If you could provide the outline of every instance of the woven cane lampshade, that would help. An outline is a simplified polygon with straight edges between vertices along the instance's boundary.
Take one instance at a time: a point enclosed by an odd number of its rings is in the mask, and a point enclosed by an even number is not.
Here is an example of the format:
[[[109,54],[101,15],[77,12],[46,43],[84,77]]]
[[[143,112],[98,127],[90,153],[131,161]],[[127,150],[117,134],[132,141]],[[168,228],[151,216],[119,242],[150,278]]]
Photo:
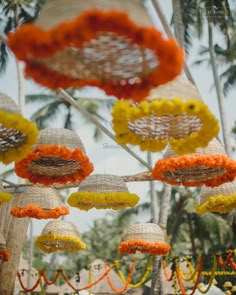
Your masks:
[[[86,154],[82,143],[77,134],[70,130],[61,128],[48,128],[40,131],[38,143],[33,148],[24,159],[16,163],[15,168],[15,172],[19,177],[26,178],[33,183],[38,184],[50,185],[55,183],[59,183],[63,184],[69,182],[73,183],[85,179],[93,170],[93,166],[90,162]]]
[[[146,223],[142,224],[136,224],[130,225],[125,236],[119,246],[119,252],[122,254],[133,254],[139,251],[143,253],[147,253],[160,256],[165,255],[169,252],[170,246],[166,242],[165,236],[163,231],[157,224],[151,223]]]
[[[47,253],[52,253],[58,251],[63,251],[74,252],[86,248],[86,244],[81,241],[79,232],[75,225],[71,222],[66,221],[62,220],[56,220],[54,221],[50,221],[44,228],[40,236],[37,237],[35,241],[35,245],[43,251]]]
[[[34,218],[38,219],[57,218],[64,215],[69,214],[68,208],[62,204],[58,191],[56,189],[49,187],[38,187],[34,186],[23,193],[19,196],[20,200],[19,205],[12,208],[11,213],[14,216],[19,218],[26,217]]]
[[[196,208],[196,212],[200,214],[205,214],[203,213],[211,212],[226,213],[236,208],[236,181],[232,181],[234,182],[228,182],[221,185],[217,187],[212,188],[204,186],[201,191],[200,198],[200,203]]]
[[[204,184],[207,186],[212,187],[218,186],[224,183],[234,181],[236,174],[236,162],[228,157],[223,147],[217,139],[213,139],[206,148],[200,148],[193,154],[188,154],[181,156],[176,155],[172,149],[168,147],[164,155],[163,159],[157,161],[152,172],[153,178],[173,185],[196,186],[200,186]]]
[[[9,193],[4,192],[4,190],[3,185],[1,179],[0,182],[0,205],[5,202],[9,202],[11,199],[11,194]]]
[[[26,75],[33,78],[37,82],[54,90],[61,88],[91,86],[101,87],[108,95],[113,95],[119,98],[127,98],[139,101],[145,98],[153,87],[164,84],[173,79],[182,71],[184,56],[183,52],[173,39],[165,39],[160,32],[155,29],[149,16],[141,0],[122,1],[118,0],[86,0],[51,1],[46,2],[35,25],[29,24],[24,25],[14,32],[10,33],[8,37],[8,44],[19,60],[24,61],[26,66],[25,71]]]
[[[2,233],[0,231],[0,261],[9,261],[10,259],[10,255],[8,251],[6,249],[6,243],[5,238],[4,238]]]
[[[29,121],[22,116],[16,104],[10,97],[3,93],[0,93],[0,162],[7,164],[22,159],[36,142],[37,140],[38,131],[35,124]]]
[[[71,194],[67,201],[70,206],[76,207],[82,210],[89,210],[93,208],[100,209],[107,209],[109,208],[115,210],[119,209],[123,209],[127,207],[132,207],[136,205],[140,198],[135,194],[130,194],[127,187],[122,177],[113,175],[96,174],[98,175],[91,175],[83,181],[81,183],[79,187],[79,191]]]
[[[121,144],[125,144],[138,145],[142,151],[158,152],[165,148],[168,143],[177,154],[193,153],[199,147],[206,147],[209,141],[213,139],[219,132],[219,126],[218,121],[203,102],[199,93],[195,86],[190,82],[182,77],[178,77],[173,81],[152,90],[150,96],[144,101],[139,104],[134,104],[127,101],[117,101],[114,106],[112,111],[113,121],[113,127],[116,136],[116,140]]]

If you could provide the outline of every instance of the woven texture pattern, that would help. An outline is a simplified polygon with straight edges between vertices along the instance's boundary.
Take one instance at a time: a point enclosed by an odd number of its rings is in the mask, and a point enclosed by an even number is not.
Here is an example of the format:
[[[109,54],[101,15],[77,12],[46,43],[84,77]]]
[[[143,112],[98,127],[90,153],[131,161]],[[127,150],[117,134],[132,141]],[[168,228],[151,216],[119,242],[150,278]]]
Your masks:
[[[151,18],[148,13],[141,0],[131,0],[127,1],[121,0],[86,0],[88,1],[80,0],[67,0],[66,2],[63,0],[51,0],[46,2],[41,11],[40,15],[36,21],[36,24],[45,29],[51,28],[55,26],[60,23],[78,16],[84,11],[92,8],[96,8],[104,10],[116,9],[128,12],[132,20],[140,25],[149,26],[153,26]]]
[[[15,102],[7,95],[3,93],[0,92],[0,110],[7,111],[5,112],[12,113],[20,113],[19,109]]]
[[[80,234],[78,230],[74,224],[72,222],[60,220],[54,220],[56,221],[51,221],[48,223],[46,225],[43,230],[41,235],[54,234],[54,235],[69,236],[74,236],[80,238]]]
[[[125,236],[124,237],[123,241],[136,240],[142,240],[153,243],[166,243],[164,234],[162,230],[157,224],[150,223],[147,223],[143,224],[136,224],[130,225]]]
[[[98,193],[117,192],[128,192],[128,189],[122,177],[114,175],[108,175],[98,174],[96,175],[91,175],[88,177],[83,181],[81,183],[79,187],[79,192],[94,192]]]
[[[6,243],[5,238],[4,238],[2,233],[0,231],[0,250],[3,249],[7,248],[6,247]]]

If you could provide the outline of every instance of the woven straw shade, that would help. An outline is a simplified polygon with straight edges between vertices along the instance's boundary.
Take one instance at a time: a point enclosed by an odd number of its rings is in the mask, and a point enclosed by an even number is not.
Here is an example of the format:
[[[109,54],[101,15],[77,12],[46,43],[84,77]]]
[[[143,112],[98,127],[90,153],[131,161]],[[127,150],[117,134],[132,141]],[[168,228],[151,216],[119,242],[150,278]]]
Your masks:
[[[149,253],[155,255],[165,255],[170,251],[170,246],[166,242],[165,236],[162,230],[157,224],[151,223],[146,223],[144,224],[136,224],[130,225],[125,236],[119,246],[119,250],[121,254],[130,254],[134,253],[138,251],[145,253]]]
[[[18,206],[14,206],[11,211],[11,214],[16,217],[30,217],[40,219],[54,218],[58,218],[69,213],[68,208],[63,205],[60,199],[59,193],[56,189],[49,187],[38,187],[34,186],[26,191],[19,196],[20,200]]]
[[[0,264],[2,260],[3,261],[9,261],[10,259],[10,255],[8,251],[6,249],[6,243],[5,238],[4,238],[2,233],[0,231]]]
[[[116,102],[113,108],[113,127],[116,136],[116,140],[121,144],[127,144],[138,145],[142,151],[158,152],[165,148],[168,143],[177,154],[193,153],[199,147],[206,147],[209,141],[213,139],[219,132],[219,126],[218,121],[203,102],[197,89],[192,83],[180,76],[175,80],[158,87],[152,90],[150,95],[147,100],[138,104],[120,101]]]
[[[66,221],[62,220],[56,220],[54,221],[50,221],[44,228],[40,236],[37,237],[35,241],[36,246],[46,253],[50,253],[58,251],[63,251],[74,252],[87,247],[80,239],[80,234],[78,230],[75,225],[71,222]]]
[[[184,57],[183,51],[173,39],[165,40],[160,32],[156,30],[141,0],[122,1],[118,0],[98,0],[94,1],[74,0],[66,1],[47,1],[34,25],[30,24],[24,25],[15,32],[9,34],[8,44],[17,57],[26,63],[25,73],[39,83],[54,90],[71,87],[95,86],[102,89],[109,95],[113,95],[119,98],[125,98],[139,101],[145,98],[153,87],[166,83],[179,75],[182,69]],[[16,46],[22,41],[22,48]]]
[[[98,175],[92,175],[82,181],[79,187],[79,191],[71,194],[67,201],[70,206],[76,207],[82,210],[88,210],[93,208],[102,209],[106,209],[110,208],[114,210],[118,209],[122,209],[128,207],[132,207],[136,205],[140,198],[135,194],[130,194],[127,187],[122,177],[114,175],[96,174]]]
[[[200,148],[193,154],[189,154],[181,156],[176,155],[174,151],[169,146],[164,155],[163,159],[157,161],[152,172],[153,178],[173,185],[196,186],[200,186],[204,184],[207,186],[212,187],[218,186],[224,183],[233,181],[236,175],[236,162],[230,159],[226,154],[225,150],[218,140],[213,139],[206,148]]]
[[[236,208],[236,181],[232,181],[234,182],[228,182],[221,185],[217,187],[212,188],[204,186],[201,191],[200,198],[200,204],[196,209],[197,213],[203,214],[204,213],[211,212],[226,213]]]
[[[6,243],[5,238],[4,238],[2,233],[0,231],[0,250],[7,248],[6,247]]]
[[[0,93],[0,159],[4,164],[8,164],[14,161],[20,160],[25,156],[28,151],[37,140],[38,131],[35,125],[26,119],[22,117],[18,108],[14,101],[7,95],[3,93]]]
[[[85,179],[93,170],[93,166],[85,153],[84,147],[80,139],[77,134],[70,130],[61,128],[48,128],[40,131],[38,143],[34,147],[31,152],[28,153],[27,157],[15,165],[15,170],[17,175],[23,178],[28,178],[33,183],[40,183],[46,185],[50,185],[56,183],[62,183],[73,182],[71,183]]]

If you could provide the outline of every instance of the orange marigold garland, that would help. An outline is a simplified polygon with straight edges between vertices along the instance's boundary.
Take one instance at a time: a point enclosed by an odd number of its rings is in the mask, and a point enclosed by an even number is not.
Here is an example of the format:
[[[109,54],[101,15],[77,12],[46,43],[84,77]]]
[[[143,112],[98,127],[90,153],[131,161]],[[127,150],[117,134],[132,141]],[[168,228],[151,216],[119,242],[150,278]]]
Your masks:
[[[48,146],[44,145],[40,145],[28,153],[26,157],[22,160],[16,163],[15,164],[15,171],[18,176],[22,178],[27,178],[31,182],[35,184],[43,184],[47,186],[55,183],[59,183],[64,184],[68,182],[74,183],[78,180],[82,180],[86,178],[93,170],[93,166],[90,162],[88,157],[81,150],[76,148],[72,151],[64,146],[52,145]],[[50,176],[32,172],[31,170],[31,166],[35,161],[40,160],[53,161],[53,157],[56,161],[59,159],[66,162],[74,161],[78,165],[77,169],[69,174],[65,175]],[[48,167],[51,165],[47,165]]]
[[[9,261],[11,257],[9,252],[5,249],[0,249],[0,262],[1,260],[4,261]]]
[[[8,35],[8,44],[19,60],[24,61],[26,65],[25,70],[26,75],[33,78],[37,82],[51,89],[56,90],[60,88],[91,86],[96,86],[101,88],[109,95],[113,95],[119,98],[141,100],[148,95],[149,91],[154,87],[168,82],[172,80],[181,72],[184,61],[184,52],[177,44],[174,39],[164,39],[159,31],[152,27],[148,28],[137,25],[129,18],[127,13],[114,10],[106,11],[102,11],[95,9],[91,9],[81,14],[78,18],[61,24],[52,29],[46,31],[34,25],[29,24],[25,24],[15,31]],[[140,70],[135,70],[137,64],[127,65],[127,62],[121,62],[122,50],[116,44],[119,60],[109,60],[110,52],[108,52],[104,62],[109,62],[114,73],[109,74],[103,66],[95,68],[96,75],[89,73],[89,65],[95,65],[95,60],[90,52],[86,53],[86,46],[92,45],[95,41],[100,45],[100,39],[104,37],[112,41],[116,40],[123,44],[125,43],[131,54],[123,57],[132,59],[133,51],[141,50],[140,57],[144,54],[153,56],[151,60],[146,60],[146,66],[140,63]],[[74,55],[78,59],[70,62],[70,66],[76,65],[77,68],[67,69],[68,75],[65,74],[65,64],[54,67],[53,61],[58,62],[63,54],[70,58]],[[126,67],[127,74],[121,66]],[[119,68],[119,74],[117,74],[117,68]],[[86,65],[87,71],[83,70]],[[85,65],[81,63],[88,61]],[[111,42],[107,42],[107,47]],[[101,74],[100,73],[102,68],[104,68]],[[133,71],[130,72],[131,66]]]

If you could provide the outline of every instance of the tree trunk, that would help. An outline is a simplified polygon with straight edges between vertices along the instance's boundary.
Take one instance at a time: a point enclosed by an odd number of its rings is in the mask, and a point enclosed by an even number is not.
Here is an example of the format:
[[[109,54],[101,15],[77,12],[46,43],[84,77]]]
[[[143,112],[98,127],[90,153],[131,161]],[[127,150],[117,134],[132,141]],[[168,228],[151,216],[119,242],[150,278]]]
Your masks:
[[[216,91],[219,109],[220,114],[222,131],[224,144],[227,153],[229,157],[232,157],[232,148],[230,140],[230,136],[228,126],[226,112],[225,110],[224,97],[223,91],[220,82],[219,75],[218,75],[216,62],[214,50],[213,39],[213,33],[212,24],[210,20],[208,18],[208,38],[209,48],[211,67],[212,70],[214,81]]]

